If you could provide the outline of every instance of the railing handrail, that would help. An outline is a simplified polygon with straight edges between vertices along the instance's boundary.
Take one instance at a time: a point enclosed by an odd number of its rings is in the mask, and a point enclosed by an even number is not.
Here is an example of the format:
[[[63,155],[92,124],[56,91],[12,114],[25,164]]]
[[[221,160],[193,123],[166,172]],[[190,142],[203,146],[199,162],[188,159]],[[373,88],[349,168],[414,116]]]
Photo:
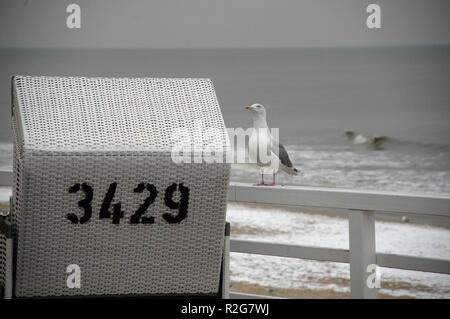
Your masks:
[[[251,184],[231,182],[228,192],[228,200],[240,202],[257,203],[328,209],[355,210],[376,212],[405,213],[436,216],[443,217],[450,217],[450,196],[441,195],[413,194],[373,191],[317,187],[284,185],[268,186],[255,186]]]
[[[309,246],[275,243],[263,242],[254,240],[242,239],[230,239],[230,252],[255,254],[260,255],[273,256],[320,261],[327,261],[341,263],[350,263],[350,253],[349,249]],[[444,274],[450,274],[450,260],[446,260],[434,258],[410,256],[386,253],[376,253],[376,264],[381,267],[437,273]]]

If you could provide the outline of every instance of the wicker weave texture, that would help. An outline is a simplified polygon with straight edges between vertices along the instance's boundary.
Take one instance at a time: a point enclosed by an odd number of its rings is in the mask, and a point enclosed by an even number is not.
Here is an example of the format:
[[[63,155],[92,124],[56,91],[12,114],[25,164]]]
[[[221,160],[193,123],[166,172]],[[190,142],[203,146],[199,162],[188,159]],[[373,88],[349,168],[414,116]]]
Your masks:
[[[63,77],[17,77],[13,81],[13,124],[15,140],[13,205],[12,217],[16,227],[17,250],[15,294],[22,297],[41,296],[150,294],[203,294],[218,293],[229,174],[229,164],[176,164],[171,160],[172,131],[178,127],[187,127],[194,130],[193,136],[197,145],[202,143],[200,128],[196,128],[200,118],[203,127],[217,128],[223,145],[227,145],[227,134],[211,80],[204,79],[102,78]],[[174,183],[189,187],[188,216],[179,223],[170,224],[161,216],[166,213],[175,215],[179,212],[165,203],[165,190]],[[77,183],[86,183],[93,189],[92,216],[88,222],[73,224],[66,218],[67,214],[84,215],[77,202],[84,198],[83,192],[70,193],[68,188]],[[149,193],[133,192],[139,183],[152,183],[159,193],[144,215],[156,218],[153,224],[130,224],[130,217],[141,205]],[[119,224],[113,224],[111,219],[99,219],[99,212],[110,183],[118,183],[111,206],[119,201],[124,215]],[[81,288],[69,289],[66,284],[66,266],[77,263],[81,270]],[[173,201],[180,201],[179,190],[173,194]]]

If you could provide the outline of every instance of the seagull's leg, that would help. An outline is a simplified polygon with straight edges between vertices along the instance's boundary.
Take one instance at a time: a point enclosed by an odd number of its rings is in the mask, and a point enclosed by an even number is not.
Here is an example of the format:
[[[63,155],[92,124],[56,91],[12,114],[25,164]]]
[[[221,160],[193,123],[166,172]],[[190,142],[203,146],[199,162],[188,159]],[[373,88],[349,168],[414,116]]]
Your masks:
[[[254,184],[254,186],[265,186],[266,184],[264,182],[264,173],[262,167],[260,170],[261,179],[261,183],[259,184]]]
[[[275,186],[275,172],[273,172],[273,180],[272,184],[266,184],[264,185],[271,186]]]

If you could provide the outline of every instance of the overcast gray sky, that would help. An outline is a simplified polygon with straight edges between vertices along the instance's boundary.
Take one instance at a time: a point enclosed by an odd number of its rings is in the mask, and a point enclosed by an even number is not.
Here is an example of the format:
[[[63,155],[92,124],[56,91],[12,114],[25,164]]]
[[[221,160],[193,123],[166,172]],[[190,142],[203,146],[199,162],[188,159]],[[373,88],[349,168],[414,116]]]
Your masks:
[[[0,47],[31,48],[225,48],[340,46],[450,44],[450,0],[442,0],[269,0],[157,0],[153,1],[135,0],[1,0],[0,5]],[[367,29],[366,24],[366,6],[371,3],[380,4],[382,29]],[[72,2],[81,6],[81,29],[67,29],[66,24],[66,6]]]

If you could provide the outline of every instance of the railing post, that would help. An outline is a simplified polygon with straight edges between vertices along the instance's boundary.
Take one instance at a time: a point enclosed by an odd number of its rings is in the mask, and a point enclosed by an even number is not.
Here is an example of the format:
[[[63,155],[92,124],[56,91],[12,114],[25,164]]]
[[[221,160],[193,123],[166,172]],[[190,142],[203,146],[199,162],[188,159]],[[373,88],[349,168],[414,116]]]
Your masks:
[[[376,264],[375,233],[375,213],[367,211],[357,211],[351,210],[349,213],[349,235],[350,257],[351,296],[351,298],[356,298],[373,299],[377,298],[377,287],[370,288],[367,282],[368,277],[371,273],[367,271],[367,267],[372,264]]]
[[[230,299],[230,290],[229,272],[230,250],[230,223],[226,221],[225,227],[225,231],[224,246],[223,253],[222,276],[222,299]]]
[[[0,236],[4,237],[3,247],[0,247],[0,254],[3,251],[4,262],[3,267],[3,275],[4,275],[2,284],[0,287],[0,298],[7,299],[11,299],[13,290],[13,239],[12,226],[10,218],[10,214],[7,210],[0,212]]]

